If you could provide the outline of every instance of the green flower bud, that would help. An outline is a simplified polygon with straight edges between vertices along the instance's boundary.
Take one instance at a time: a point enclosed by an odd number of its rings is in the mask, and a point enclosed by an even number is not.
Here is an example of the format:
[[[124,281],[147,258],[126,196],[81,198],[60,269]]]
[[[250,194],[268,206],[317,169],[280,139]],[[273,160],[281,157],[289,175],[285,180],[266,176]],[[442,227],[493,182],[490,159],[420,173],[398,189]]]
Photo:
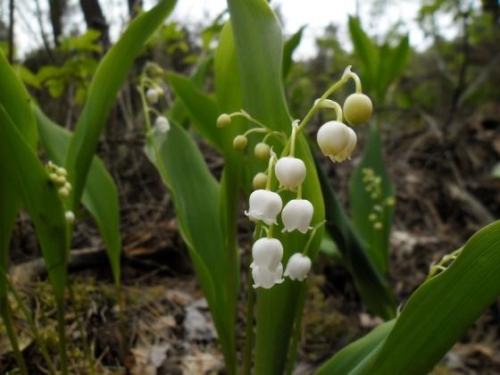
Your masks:
[[[231,121],[231,117],[227,114],[224,113],[219,116],[217,120],[217,126],[218,128],[222,128],[227,126],[230,125]]]
[[[348,96],[344,103],[343,108],[343,112],[344,116],[348,123],[354,126],[363,124],[367,122],[370,118],[372,114],[373,110],[373,106],[371,100],[367,95],[360,93],[355,93]]]
[[[254,149],[254,153],[257,159],[266,160],[269,158],[270,154],[270,146],[265,143],[261,142],[257,144],[256,145]]]
[[[248,140],[246,136],[243,135],[239,135],[235,137],[233,141],[233,145],[234,149],[239,151],[244,150],[248,143]]]
[[[267,174],[266,174],[262,172],[258,172],[254,177],[252,183],[254,190],[263,189],[265,189],[267,182],[268,178]]]

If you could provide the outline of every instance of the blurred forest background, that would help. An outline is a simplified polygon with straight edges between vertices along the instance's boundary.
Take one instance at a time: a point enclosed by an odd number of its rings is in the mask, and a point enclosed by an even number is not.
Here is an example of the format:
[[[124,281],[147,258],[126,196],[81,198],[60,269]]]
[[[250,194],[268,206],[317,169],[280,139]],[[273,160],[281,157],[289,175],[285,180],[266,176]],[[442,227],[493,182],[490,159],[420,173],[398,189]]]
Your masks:
[[[352,65],[363,81],[365,91],[374,101],[376,122],[383,132],[386,161],[396,191],[397,207],[392,238],[391,282],[400,301],[404,301],[426,277],[429,265],[460,246],[478,229],[500,217],[500,2],[496,0],[420,0],[419,11],[413,17],[427,39],[427,47],[417,49],[408,42],[404,24],[396,23],[384,35],[367,33],[368,17],[344,16],[350,34],[339,37],[339,24],[330,24],[316,40],[314,54],[294,61],[285,61],[283,75],[293,118],[301,118],[330,84],[340,77],[346,66]],[[136,78],[146,61],[154,61],[164,69],[190,75],[200,64],[205,66],[199,86],[211,91],[213,87],[212,63],[218,36],[228,14],[223,13],[200,24],[185,24],[179,21],[168,21],[146,45],[117,100],[100,143],[98,151],[114,178],[120,192],[124,259],[123,283],[131,288],[136,305],[129,338],[123,338],[105,317],[112,311],[112,298],[98,288],[112,279],[95,226],[89,217],[80,218],[74,243],[75,249],[96,249],[96,256],[75,263],[77,277],[81,279],[82,299],[94,301],[94,311],[88,314],[97,349],[102,352],[102,364],[120,365],[144,374],[141,359],[151,354],[153,330],[168,330],[170,356],[155,367],[174,374],[189,359],[196,358],[193,373],[203,373],[221,365],[213,329],[190,332],[188,318],[196,309],[209,326],[207,308],[199,304],[200,293],[174,219],[172,205],[159,177],[143,153],[144,129]],[[29,8],[20,0],[5,0],[0,17],[0,46],[46,114],[62,126],[71,129],[81,109],[98,62],[112,43],[110,29],[121,25],[110,25],[98,0],[80,0],[79,4],[65,0],[34,0]],[[305,327],[299,359],[304,375],[339,348],[377,324],[378,320],[367,313],[358,298],[348,274],[331,253],[325,252],[315,266],[310,296],[306,306]],[[436,370],[435,374],[500,374],[500,306],[497,302],[476,324]],[[20,217],[12,246],[12,262],[20,280],[33,281],[40,276],[32,266],[40,256],[35,237],[26,217]],[[357,128],[359,147],[350,163],[325,165],[332,183],[343,204],[348,207],[347,182],[354,165],[359,161],[365,129]],[[392,7],[405,6],[393,1],[371,0],[369,24],[386,22],[384,16]],[[15,35],[13,26],[23,18],[41,29],[41,35]],[[184,109],[172,105],[175,96],[165,81],[165,96],[157,109],[166,112]],[[19,52],[14,41],[29,37],[43,42],[35,49]],[[205,154],[215,174],[220,173],[222,159],[205,144]],[[122,0],[131,20],[141,11],[142,0]],[[288,48],[297,48],[303,29],[286,36]],[[247,248],[252,229],[242,221],[242,245]],[[361,35],[371,42],[369,51],[358,48],[355,39]],[[42,300],[41,286],[33,284],[31,292]],[[316,119],[316,127],[330,119],[321,113]],[[451,26],[442,27],[440,21],[444,16],[453,21]],[[84,19],[85,25],[71,24],[72,19]],[[395,71],[391,59],[399,62]],[[157,319],[170,315],[174,320]]]

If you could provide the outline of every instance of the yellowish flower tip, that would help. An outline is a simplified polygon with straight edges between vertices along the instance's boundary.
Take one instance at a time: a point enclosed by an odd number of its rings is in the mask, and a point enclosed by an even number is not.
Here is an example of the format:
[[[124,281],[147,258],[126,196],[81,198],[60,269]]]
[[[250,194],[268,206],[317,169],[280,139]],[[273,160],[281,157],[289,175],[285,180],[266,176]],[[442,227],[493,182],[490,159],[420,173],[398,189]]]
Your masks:
[[[219,116],[217,120],[217,127],[219,128],[223,128],[231,124],[231,118],[228,114],[224,113]]]
[[[371,99],[367,95],[360,93],[355,93],[348,96],[344,103],[343,108],[343,113],[345,118],[348,123],[354,126],[360,125],[364,124],[368,122],[372,114],[373,110],[373,105]]]
[[[257,143],[254,149],[254,154],[257,159],[263,160],[267,160],[270,156],[270,146],[265,143],[261,142]]]
[[[242,135],[239,135],[235,137],[233,141],[233,148],[236,150],[241,151],[245,149],[248,143],[248,140],[246,136]]]
[[[69,196],[70,192],[70,190],[65,187],[62,187],[58,189],[58,193],[61,198],[67,198]]]
[[[58,175],[61,176],[66,177],[67,175],[67,171],[66,169],[62,167],[58,167],[57,170],[56,169]]]
[[[379,230],[381,230],[383,228],[383,224],[380,222],[375,222],[374,225],[374,229]]]
[[[368,217],[369,220],[374,222],[375,221],[377,220],[377,215],[375,213],[371,213]]]
[[[261,189],[265,189],[267,182],[268,178],[267,174],[266,174],[262,172],[258,172],[254,177],[252,183],[254,189],[256,190]]]
[[[390,207],[393,207],[395,204],[395,198],[391,196],[391,197],[386,198],[385,204]]]

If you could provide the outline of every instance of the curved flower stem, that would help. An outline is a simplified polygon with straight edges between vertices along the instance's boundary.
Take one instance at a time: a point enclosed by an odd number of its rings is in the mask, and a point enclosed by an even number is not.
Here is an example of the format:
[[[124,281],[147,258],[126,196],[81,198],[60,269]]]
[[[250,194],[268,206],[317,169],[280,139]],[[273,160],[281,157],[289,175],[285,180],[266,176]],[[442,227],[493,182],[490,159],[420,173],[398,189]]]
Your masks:
[[[341,79],[334,84],[323,94],[319,100],[317,100],[313,106],[301,122],[298,131],[302,130],[311,119],[312,117],[320,107],[320,102],[327,98],[346,83],[349,79],[353,79],[355,83],[356,87],[356,92],[361,92],[362,90],[361,82],[358,76],[350,70],[351,66],[348,66],[342,75]]]

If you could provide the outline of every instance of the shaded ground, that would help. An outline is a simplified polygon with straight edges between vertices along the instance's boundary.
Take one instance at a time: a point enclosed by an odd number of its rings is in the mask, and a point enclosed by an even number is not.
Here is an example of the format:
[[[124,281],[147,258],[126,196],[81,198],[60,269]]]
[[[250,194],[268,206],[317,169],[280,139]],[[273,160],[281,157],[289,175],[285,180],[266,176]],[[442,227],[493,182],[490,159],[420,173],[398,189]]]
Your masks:
[[[74,296],[68,298],[67,330],[70,344],[68,350],[74,374],[86,374],[90,357],[98,374],[196,374],[223,373],[223,363],[206,304],[192,270],[185,247],[178,233],[171,202],[155,171],[142,154],[141,135],[137,132],[122,139],[113,138],[100,150],[116,180],[121,195],[123,246],[123,288],[116,292],[97,231],[89,218],[81,218],[75,235],[74,248],[88,250],[89,258],[77,258],[71,269]],[[387,157],[397,194],[397,210],[392,240],[391,282],[402,304],[427,275],[429,265],[460,246],[481,226],[500,216],[500,180],[491,178],[490,171],[500,159],[500,115],[466,119],[452,132],[453,136],[445,142],[431,124],[423,123],[406,132],[388,129],[385,135]],[[337,262],[321,254],[310,279],[310,289],[305,311],[303,336],[299,351],[296,374],[310,374],[318,364],[380,322],[368,313],[357,296],[349,275]],[[33,260],[39,259],[39,252],[28,219],[23,215],[18,222],[13,243],[14,282],[34,317],[49,351],[56,352],[55,312],[47,283],[32,280],[30,272],[38,275],[39,270]],[[435,370],[433,374],[500,374],[500,304],[496,303],[475,324]],[[25,320],[17,309],[16,327],[32,374],[44,374],[46,367]],[[356,157],[351,164],[325,165],[340,199],[347,207],[347,182]],[[8,373],[14,363],[8,351],[4,335],[0,335],[0,373]],[[222,160],[207,148],[203,147],[214,173],[220,173]],[[248,249],[251,230],[246,220],[241,221],[241,244]],[[244,304],[242,300],[238,324],[244,324]],[[244,255],[242,269],[246,273],[248,259]]]

